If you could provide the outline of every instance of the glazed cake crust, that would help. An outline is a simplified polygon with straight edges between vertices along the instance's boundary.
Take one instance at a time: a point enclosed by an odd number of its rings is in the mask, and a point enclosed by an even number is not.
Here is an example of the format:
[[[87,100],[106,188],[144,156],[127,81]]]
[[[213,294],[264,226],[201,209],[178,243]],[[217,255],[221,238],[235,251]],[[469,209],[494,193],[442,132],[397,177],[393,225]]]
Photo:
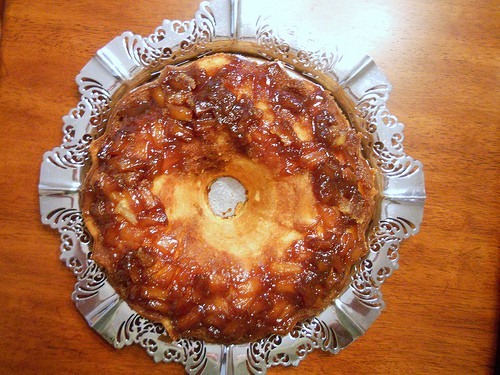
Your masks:
[[[128,304],[143,316],[162,323],[172,339],[188,336],[219,343],[239,343],[258,339],[272,333],[282,334],[291,330],[296,322],[320,313],[347,284],[352,267],[367,251],[365,234],[373,212],[375,191],[373,172],[361,153],[360,135],[352,128],[329,93],[311,82],[291,77],[279,63],[258,63],[235,55],[218,53],[179,67],[166,67],[155,81],[141,86],[123,98],[112,111],[106,132],[90,146],[92,164],[82,192],[82,205],[85,222],[94,239],[92,257],[104,269],[111,284]],[[218,178],[228,176],[237,179],[246,189],[247,201],[237,207],[232,217],[222,218],[212,211],[208,199],[209,186]]]

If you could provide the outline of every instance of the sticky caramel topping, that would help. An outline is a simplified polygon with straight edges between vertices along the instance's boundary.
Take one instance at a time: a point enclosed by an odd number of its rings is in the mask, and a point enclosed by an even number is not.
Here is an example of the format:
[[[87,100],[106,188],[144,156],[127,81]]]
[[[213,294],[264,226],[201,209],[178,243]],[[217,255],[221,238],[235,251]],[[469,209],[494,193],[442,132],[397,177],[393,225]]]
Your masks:
[[[375,191],[372,172],[361,153],[360,136],[353,130],[328,92],[306,80],[292,78],[278,63],[258,64],[235,55],[218,54],[178,67],[167,67],[155,81],[142,86],[126,96],[112,111],[105,134],[91,145],[92,166],[82,192],[82,206],[86,224],[94,239],[93,259],[105,269],[110,282],[129,305],[148,318],[162,322],[172,338],[190,336],[213,342],[236,343],[257,339],[271,333],[286,333],[299,320],[319,314],[346,285],[352,267],[367,251],[365,233],[372,215]],[[208,190],[213,181],[222,176],[234,177],[246,188],[247,199],[229,219],[215,215],[208,203]]]

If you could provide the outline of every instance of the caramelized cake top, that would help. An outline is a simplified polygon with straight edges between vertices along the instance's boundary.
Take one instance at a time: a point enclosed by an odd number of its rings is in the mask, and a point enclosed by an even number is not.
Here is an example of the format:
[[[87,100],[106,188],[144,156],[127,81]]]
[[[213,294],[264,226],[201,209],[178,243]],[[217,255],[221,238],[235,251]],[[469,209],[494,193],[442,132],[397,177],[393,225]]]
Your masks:
[[[192,336],[211,342],[238,343],[262,338],[269,333],[287,333],[298,320],[313,316],[322,311],[347,284],[352,266],[367,252],[365,233],[373,212],[375,191],[373,173],[361,152],[360,137],[345,118],[329,92],[304,79],[293,78],[277,63],[258,63],[232,54],[217,54],[177,67],[167,66],[155,81],[141,86],[123,98],[112,111],[105,134],[91,145],[92,166],[82,192],[82,205],[85,222],[94,239],[92,258],[105,270],[111,284],[132,308],[147,318],[162,322],[171,338]],[[215,213],[208,198],[211,185],[221,177],[232,177],[244,186],[246,198],[228,216]]]

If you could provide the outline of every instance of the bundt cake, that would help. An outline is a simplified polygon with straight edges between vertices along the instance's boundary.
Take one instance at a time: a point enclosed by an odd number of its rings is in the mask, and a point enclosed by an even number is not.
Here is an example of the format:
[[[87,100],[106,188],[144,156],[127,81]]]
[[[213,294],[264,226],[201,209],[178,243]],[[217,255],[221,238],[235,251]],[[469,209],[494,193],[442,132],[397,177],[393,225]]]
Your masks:
[[[86,225],[93,238],[92,259],[105,270],[109,281],[123,299],[141,315],[163,324],[171,339],[193,337],[216,343],[240,343],[258,339],[272,333],[283,334],[291,330],[297,321],[316,315],[329,305],[350,280],[351,267],[367,252],[366,231],[373,214],[375,193],[374,173],[362,154],[361,137],[345,118],[331,94],[308,80],[292,76],[277,62],[261,63],[235,54],[214,54],[180,66],[167,66],[156,79],[137,88],[124,96],[112,110],[105,133],[90,145],[91,165],[82,190],[82,209]]]

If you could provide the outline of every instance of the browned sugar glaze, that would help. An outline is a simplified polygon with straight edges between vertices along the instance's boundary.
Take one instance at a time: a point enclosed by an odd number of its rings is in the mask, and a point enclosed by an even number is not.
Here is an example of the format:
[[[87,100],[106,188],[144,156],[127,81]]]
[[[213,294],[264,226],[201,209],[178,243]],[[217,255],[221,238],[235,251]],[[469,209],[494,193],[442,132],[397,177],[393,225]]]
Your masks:
[[[106,270],[109,281],[130,306],[147,318],[162,322],[172,338],[192,336],[211,342],[236,343],[254,340],[271,333],[287,333],[298,320],[319,314],[346,285],[352,265],[367,252],[365,233],[373,211],[375,190],[372,171],[361,154],[360,136],[352,129],[329,93],[306,80],[291,78],[278,63],[258,64],[235,55],[221,54],[203,58],[181,67],[167,67],[154,82],[141,86],[122,100],[111,114],[106,133],[91,146],[92,166],[82,193],[84,219],[94,239],[92,258]],[[238,208],[234,217],[223,219],[214,215],[207,202],[209,185],[219,176],[231,176],[241,181],[247,191],[248,201]]]

